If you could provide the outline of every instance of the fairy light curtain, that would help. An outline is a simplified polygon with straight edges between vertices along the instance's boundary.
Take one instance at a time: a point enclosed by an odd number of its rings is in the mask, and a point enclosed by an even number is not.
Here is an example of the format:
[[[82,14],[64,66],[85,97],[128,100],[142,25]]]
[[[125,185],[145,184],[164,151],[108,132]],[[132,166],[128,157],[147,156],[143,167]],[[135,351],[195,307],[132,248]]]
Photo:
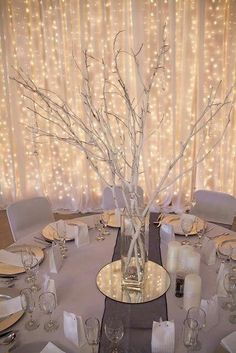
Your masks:
[[[142,54],[142,69],[145,75],[150,74],[152,67],[155,53],[160,43],[162,29],[165,21],[167,41],[171,47],[166,59],[166,73],[165,80],[157,82],[151,98],[150,115],[148,129],[153,132],[143,148],[143,172],[139,180],[148,197],[161,174],[165,165],[175,154],[186,131],[202,109],[211,85],[223,79],[222,92],[235,81],[236,33],[236,0],[132,0],[1,0],[0,5],[0,183],[0,206],[3,207],[15,200],[39,194],[47,195],[51,199],[54,209],[89,210],[100,206],[102,186],[96,175],[92,172],[83,155],[76,147],[49,140],[38,143],[25,127],[29,123],[30,115],[20,89],[9,77],[15,74],[12,67],[21,68],[41,87],[52,90],[60,95],[77,111],[83,114],[83,107],[79,96],[81,79],[73,58],[81,65],[81,51],[87,48],[91,55],[103,58],[109,62],[113,38],[118,31],[123,30],[121,41],[123,48],[138,48],[140,44],[144,43]],[[172,198],[177,195],[189,198],[194,188],[214,189],[236,195],[236,131],[235,116],[233,111],[231,125],[221,143],[204,163],[200,165],[188,175],[182,177],[164,197]],[[205,136],[199,135],[189,150],[187,159],[184,163],[190,165],[198,146],[206,149],[217,130],[217,125]],[[130,88],[136,90],[136,74],[128,60],[123,60],[123,72],[128,80]],[[99,98],[99,82],[101,73],[92,68],[94,80],[94,93]],[[183,168],[180,162],[179,169]]]

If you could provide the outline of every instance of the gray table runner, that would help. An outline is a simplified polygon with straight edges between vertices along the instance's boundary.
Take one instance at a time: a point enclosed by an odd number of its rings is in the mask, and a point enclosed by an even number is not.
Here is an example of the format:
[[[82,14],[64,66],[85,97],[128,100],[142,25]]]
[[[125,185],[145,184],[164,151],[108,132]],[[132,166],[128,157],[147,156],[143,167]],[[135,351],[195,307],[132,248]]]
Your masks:
[[[167,309],[166,296],[164,295],[159,298],[148,303],[136,304],[130,304],[117,302],[108,298],[105,299],[105,306],[102,324],[101,340],[100,342],[99,353],[108,353],[110,344],[105,335],[104,326],[107,317],[115,315],[122,319],[125,327],[125,333],[120,345],[120,352],[125,353],[151,353],[151,341],[152,325],[153,321],[159,321],[160,317],[164,320],[167,320]],[[161,265],[162,265],[160,246],[159,228],[153,225],[153,221],[157,218],[157,214],[150,214],[149,243],[149,252],[148,259]],[[120,259],[120,233],[118,233],[117,239],[112,260],[113,261]]]

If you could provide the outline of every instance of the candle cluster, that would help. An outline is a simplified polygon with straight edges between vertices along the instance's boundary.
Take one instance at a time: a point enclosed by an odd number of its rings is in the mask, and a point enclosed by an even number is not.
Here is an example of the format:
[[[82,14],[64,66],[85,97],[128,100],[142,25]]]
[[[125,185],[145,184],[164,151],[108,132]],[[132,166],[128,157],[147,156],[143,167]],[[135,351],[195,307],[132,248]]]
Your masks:
[[[113,38],[118,31],[125,30],[120,37],[120,45],[124,50],[132,48],[136,50],[144,43],[141,56],[143,73],[147,76],[152,73],[155,55],[160,42],[163,25],[166,21],[166,34],[170,49],[165,62],[166,70],[160,80],[156,81],[150,103],[150,114],[147,129],[149,138],[145,141],[143,149],[143,172],[140,177],[140,183],[146,191],[147,197],[151,193],[169,161],[173,159],[191,125],[200,113],[206,101],[210,86],[220,79],[224,81],[222,90],[235,80],[235,67],[233,59],[236,55],[235,39],[236,35],[235,25],[236,11],[234,0],[222,1],[213,0],[203,1],[170,1],[146,0],[142,2],[127,1],[95,0],[76,1],[68,0],[25,0],[21,1],[7,0],[0,2],[0,148],[1,159],[0,188],[0,206],[4,206],[16,198],[31,196],[34,193],[43,193],[49,196],[55,208],[88,210],[99,206],[102,186],[97,176],[88,165],[84,156],[75,146],[66,145],[53,139],[38,140],[24,127],[32,121],[33,114],[26,109],[27,104],[20,88],[8,78],[14,74],[12,67],[22,68],[41,87],[54,91],[63,99],[79,114],[86,116],[80,97],[81,76],[77,66],[81,66],[81,51],[86,48],[91,56],[102,58],[109,64]],[[233,124],[217,149],[205,162],[194,169],[192,175],[184,175],[174,187],[175,193],[184,192],[189,198],[191,187],[212,188],[236,194],[235,164],[236,160],[236,124]],[[193,157],[212,144],[223,124],[221,119],[218,124],[213,124],[207,132],[194,139],[186,152],[185,162],[178,166],[179,170],[191,166]],[[137,76],[130,59],[124,58],[120,65],[129,89],[134,93],[134,97],[140,97]],[[97,70],[96,64],[92,63],[89,69],[93,86],[94,99],[100,104],[103,73]],[[110,108],[120,114],[126,114],[125,108],[121,106],[119,98],[110,100]],[[49,122],[45,120],[45,126],[49,126]],[[117,128],[116,137],[120,136]],[[36,117],[33,124],[37,125]]]

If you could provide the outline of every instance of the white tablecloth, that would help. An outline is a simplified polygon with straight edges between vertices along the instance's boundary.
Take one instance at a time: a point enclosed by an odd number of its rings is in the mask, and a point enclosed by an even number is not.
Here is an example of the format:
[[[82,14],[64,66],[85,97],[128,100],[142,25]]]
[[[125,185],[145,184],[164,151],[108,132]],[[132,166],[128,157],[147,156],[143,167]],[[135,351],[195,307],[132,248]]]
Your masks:
[[[38,353],[43,345],[42,341],[46,343],[52,341],[68,353],[91,353],[91,348],[86,345],[79,349],[69,342],[65,337],[63,331],[62,315],[64,310],[82,316],[84,322],[88,316],[97,316],[101,321],[104,308],[104,297],[99,291],[96,286],[96,276],[98,272],[103,266],[111,261],[117,233],[117,229],[110,229],[111,233],[104,241],[95,241],[96,230],[89,230],[90,244],[80,248],[76,248],[73,241],[67,243],[69,249],[67,258],[63,261],[63,266],[58,274],[51,274],[50,277],[54,279],[56,284],[58,302],[58,306],[54,314],[60,323],[60,329],[52,333],[46,333],[43,328],[45,317],[37,308],[34,314],[40,321],[40,326],[36,331],[29,332],[24,329],[25,321],[28,319],[27,314],[19,321],[13,327],[19,330],[16,341],[16,345],[23,348],[27,343],[28,346],[34,343],[35,351],[24,351],[24,353]],[[202,349],[199,353],[214,353],[222,338],[236,329],[235,325],[230,324],[228,321],[229,312],[225,311],[221,309],[221,319],[218,325],[207,332],[201,332],[200,337],[202,344]],[[168,315],[169,320],[174,320],[176,331],[176,353],[182,353],[186,351],[182,344],[181,329],[186,313],[181,307],[182,300],[175,297],[174,292],[175,283],[173,283],[167,293]],[[202,298],[209,298],[216,293],[216,270],[215,266],[207,266],[201,263],[201,274],[203,285]],[[49,271],[49,267],[47,255],[47,250],[45,250],[45,258],[40,267],[40,280]],[[27,286],[24,281],[25,274],[21,274],[16,282],[16,286],[21,289]],[[24,243],[38,245],[31,237],[23,237],[17,244]],[[209,235],[217,234],[225,230],[220,227],[216,226]],[[166,253],[166,246],[162,244],[162,255],[163,265],[165,265]],[[196,237],[188,237],[193,241],[197,241]],[[0,353],[5,351],[4,347],[0,347]],[[182,237],[178,237],[177,240],[182,240]]]

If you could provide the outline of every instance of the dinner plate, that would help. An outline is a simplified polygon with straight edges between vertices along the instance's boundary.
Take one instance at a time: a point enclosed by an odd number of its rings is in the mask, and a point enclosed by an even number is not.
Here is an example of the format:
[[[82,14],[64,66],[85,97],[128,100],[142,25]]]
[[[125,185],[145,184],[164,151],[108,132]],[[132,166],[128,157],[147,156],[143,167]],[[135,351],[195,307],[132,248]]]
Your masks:
[[[224,240],[219,244],[218,245],[218,250],[222,255],[226,256],[230,255],[230,248],[236,249],[236,239],[232,239],[230,240]],[[236,260],[236,252],[235,249],[232,255],[232,258],[235,262]]]
[[[181,216],[179,215],[175,215],[169,214],[171,215],[167,215],[161,220],[161,224],[171,224],[173,227],[175,235],[176,234],[180,235],[184,235],[184,234],[181,227]],[[198,221],[194,223],[192,231],[188,234],[191,235],[196,235],[198,230],[199,231],[202,230],[204,226],[204,221],[197,217],[196,217]],[[185,214],[185,217],[192,216],[192,215]]]
[[[117,219],[117,216],[113,213],[114,214],[110,214],[109,220],[108,222],[108,226],[114,228],[118,228],[120,227],[120,223]]]
[[[40,264],[42,262],[44,257],[44,253],[42,249],[39,247],[32,245],[23,244],[21,245],[13,245],[8,248],[7,247],[7,251],[13,252],[15,253],[20,252],[24,249],[26,248],[30,248],[35,256],[36,256]],[[23,266],[22,267],[8,264],[0,262],[0,276],[3,275],[13,275],[23,273],[25,272],[25,270]]]
[[[59,238],[55,229],[49,224],[50,225],[48,225],[44,228],[43,229],[41,233],[45,239],[52,242],[54,240],[59,240]],[[69,238],[65,237],[65,240],[68,241],[74,240],[74,238]],[[74,225],[76,225],[71,222],[69,223],[71,224],[67,223],[72,226]]]
[[[0,319],[0,332],[8,328],[18,321],[22,316],[24,314],[24,310],[22,310],[17,312]],[[0,301],[11,299],[19,295],[20,293],[21,292],[17,289],[13,288],[0,288]]]

